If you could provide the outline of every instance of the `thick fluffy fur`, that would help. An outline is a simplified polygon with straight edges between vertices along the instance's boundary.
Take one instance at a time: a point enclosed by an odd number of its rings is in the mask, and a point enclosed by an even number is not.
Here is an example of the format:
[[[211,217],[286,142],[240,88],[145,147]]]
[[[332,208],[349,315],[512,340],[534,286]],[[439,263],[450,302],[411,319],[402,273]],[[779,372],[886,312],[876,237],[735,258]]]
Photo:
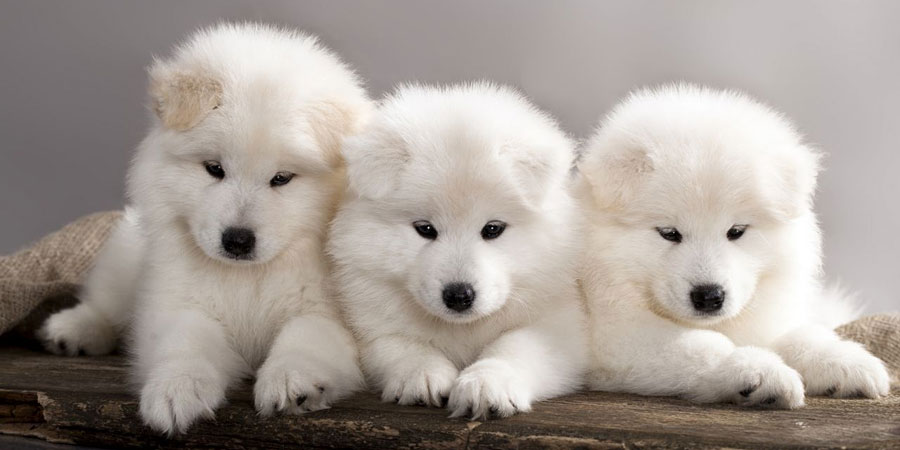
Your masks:
[[[200,416],[209,417],[225,399],[226,389],[241,377],[256,375],[255,403],[263,415],[278,411],[297,413],[325,408],[363,385],[355,344],[339,318],[336,304],[326,294],[325,236],[343,188],[344,170],[339,148],[342,137],[360,128],[371,106],[356,76],[334,55],[308,36],[255,24],[225,25],[197,32],[169,58],[156,61],[150,71],[150,96],[157,119],[137,152],[127,177],[131,209],[104,249],[86,284],[81,305],[51,317],[42,331],[50,349],[65,354],[110,352],[117,336],[129,324],[133,324],[134,375],[140,386],[140,414],[152,428],[169,433],[184,431]],[[256,241],[252,252],[237,260],[226,252],[222,234],[231,226],[252,230]],[[220,179],[207,172],[208,161],[218,162],[225,175]],[[288,184],[272,186],[276,173],[295,174]]]
[[[574,148],[557,124],[510,89],[481,84],[441,88],[405,86],[384,101],[366,132],[347,141],[344,151],[348,166],[349,192],[333,224],[329,249],[336,262],[336,281],[351,324],[361,343],[363,369],[386,401],[441,406],[447,399],[453,416],[506,416],[530,409],[532,402],[568,392],[580,385],[586,340],[573,272],[574,240],[578,239],[574,205],[566,186]],[[445,285],[459,282],[470,283],[476,296],[470,308],[459,313],[445,305],[442,295]],[[490,221],[505,221],[506,230],[496,239],[484,240],[481,229]],[[412,223],[428,220],[437,232],[435,240],[420,236]]]
[[[888,393],[890,379],[882,363],[858,344],[842,340],[832,331],[834,325],[850,319],[848,306],[822,290],[820,232],[812,207],[820,156],[806,144],[785,117],[743,95],[689,86],[675,86],[636,92],[613,110],[587,145],[579,168],[582,178],[577,191],[589,221],[583,279],[592,321],[594,369],[589,381],[594,389],[654,395],[679,395],[701,402],[732,402],[745,405],[769,404],[787,409],[804,405],[804,389],[811,395],[879,397]],[[692,305],[691,290],[698,285],[720,285],[726,294],[720,310],[701,312]],[[743,235],[729,240],[727,231],[736,225],[747,225]],[[679,231],[681,243],[664,239],[659,231]]]

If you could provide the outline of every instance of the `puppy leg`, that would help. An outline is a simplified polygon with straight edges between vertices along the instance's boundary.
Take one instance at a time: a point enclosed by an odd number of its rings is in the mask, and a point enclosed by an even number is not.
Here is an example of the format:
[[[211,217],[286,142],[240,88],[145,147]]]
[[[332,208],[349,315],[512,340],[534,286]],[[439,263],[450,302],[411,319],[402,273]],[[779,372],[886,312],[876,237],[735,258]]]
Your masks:
[[[776,352],[780,354],[787,364],[796,369],[802,376],[806,386],[806,392],[810,395],[828,395],[841,398],[850,397],[878,398],[889,394],[890,386],[890,376],[882,361],[870,353],[861,345],[855,342],[841,339],[834,331],[818,325],[809,325],[795,330],[778,339],[775,344]]]
[[[442,352],[430,345],[404,336],[391,335],[378,337],[366,345],[362,353],[362,361],[367,373],[382,390],[382,402],[396,402],[402,405],[422,405],[442,407],[450,393],[453,383],[459,372],[457,368]]]
[[[686,393],[685,397],[701,403],[720,402],[729,402],[744,406],[769,406],[785,409],[793,409],[804,405],[804,397],[802,379],[796,371],[785,364],[777,354],[765,349],[748,346],[736,348],[713,368],[699,372],[697,379],[701,382]]]
[[[799,374],[783,362],[779,356],[768,350],[752,347],[736,347],[725,335],[713,331],[683,327],[647,311],[642,311],[623,316],[611,316],[597,327],[597,356],[598,366],[592,377],[592,387],[596,389],[650,395],[678,395],[700,403],[727,402],[748,406],[762,405],[784,408],[797,408],[804,404],[803,384]]]
[[[462,371],[455,381],[448,403],[452,418],[471,414],[472,419],[495,417],[507,417],[519,412],[530,412],[532,402],[572,392],[580,386],[587,360],[587,347],[582,315],[573,308],[536,324],[508,332],[486,347],[478,360]]]
[[[316,315],[294,317],[282,329],[277,337],[265,362],[258,371],[254,391],[256,408],[262,415],[270,415],[276,410],[295,414],[329,408],[331,404],[362,388],[364,379],[358,365],[356,344],[347,330],[334,319]]]
[[[84,353],[91,355],[106,354],[115,349],[119,335],[127,325],[133,313],[135,291],[144,247],[144,240],[140,234],[135,213],[129,210],[113,231],[98,256],[94,266],[88,274],[83,290],[79,294],[81,303],[72,308],[61,311],[49,317],[37,333],[48,351],[58,354],[72,356]]]
[[[136,327],[135,355],[136,359],[135,370],[141,385],[139,410],[143,421],[155,430],[170,435],[186,431],[198,418],[213,418],[215,409],[225,401],[225,393],[228,386],[247,370],[243,360],[229,347],[224,330],[219,323],[199,311],[184,310],[146,313],[137,318]]]

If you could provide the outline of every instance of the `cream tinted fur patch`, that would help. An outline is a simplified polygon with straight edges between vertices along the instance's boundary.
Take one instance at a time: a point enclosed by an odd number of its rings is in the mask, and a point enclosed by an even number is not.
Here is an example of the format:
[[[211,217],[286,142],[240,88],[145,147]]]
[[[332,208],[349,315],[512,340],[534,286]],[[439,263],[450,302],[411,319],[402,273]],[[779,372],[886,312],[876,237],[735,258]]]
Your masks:
[[[174,71],[169,70],[163,67],[155,67],[151,72],[151,78],[150,91],[153,103],[153,109],[165,127],[178,131],[182,131],[192,128],[196,125],[220,104],[223,92],[221,83],[209,76],[203,74]]]

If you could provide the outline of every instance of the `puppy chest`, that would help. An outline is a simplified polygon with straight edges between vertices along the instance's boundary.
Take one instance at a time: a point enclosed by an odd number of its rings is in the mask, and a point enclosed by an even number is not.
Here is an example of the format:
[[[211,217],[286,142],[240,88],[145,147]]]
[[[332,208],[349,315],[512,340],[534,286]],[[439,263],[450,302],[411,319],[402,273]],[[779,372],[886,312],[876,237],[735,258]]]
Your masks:
[[[477,360],[487,347],[500,337],[500,330],[483,330],[478,327],[455,327],[430,336],[430,342],[461,370]],[[429,339],[428,335],[422,338]]]
[[[289,319],[302,313],[303,295],[300,289],[273,290],[270,286],[241,285],[232,287],[208,305],[210,315],[222,324],[234,349],[254,367],[258,366],[268,353],[269,348],[280,330]]]

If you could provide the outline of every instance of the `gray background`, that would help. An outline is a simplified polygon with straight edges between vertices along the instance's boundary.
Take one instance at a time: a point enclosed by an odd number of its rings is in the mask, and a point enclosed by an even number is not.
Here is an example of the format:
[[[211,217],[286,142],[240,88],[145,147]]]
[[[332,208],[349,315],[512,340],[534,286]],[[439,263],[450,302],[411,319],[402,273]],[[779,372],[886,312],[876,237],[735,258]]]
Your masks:
[[[783,110],[830,155],[820,185],[818,204],[826,235],[827,272],[869,300],[869,311],[900,310],[900,216],[895,195],[900,189],[900,25],[900,2],[896,1],[563,1],[198,1],[0,0],[0,253],[9,253],[85,213],[121,207],[125,165],[147,126],[144,68],[155,54],[165,54],[175,42],[196,27],[224,19],[254,19],[301,27],[318,35],[359,69],[376,97],[402,80],[441,82],[487,78],[518,85],[540,105],[558,116],[568,131],[579,138],[587,135],[601,115],[634,86],[683,80],[744,89]]]

